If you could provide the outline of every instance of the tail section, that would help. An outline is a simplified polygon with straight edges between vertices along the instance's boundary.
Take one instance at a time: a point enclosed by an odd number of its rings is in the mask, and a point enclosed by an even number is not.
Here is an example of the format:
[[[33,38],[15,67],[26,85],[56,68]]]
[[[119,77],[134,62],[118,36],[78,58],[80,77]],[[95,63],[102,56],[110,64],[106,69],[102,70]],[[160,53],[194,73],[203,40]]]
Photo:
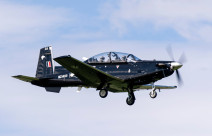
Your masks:
[[[48,78],[49,76],[54,74],[54,67],[52,53],[52,47],[50,46],[48,47],[47,47],[40,49],[40,54],[39,56],[37,69],[36,73],[36,77],[39,78]]]

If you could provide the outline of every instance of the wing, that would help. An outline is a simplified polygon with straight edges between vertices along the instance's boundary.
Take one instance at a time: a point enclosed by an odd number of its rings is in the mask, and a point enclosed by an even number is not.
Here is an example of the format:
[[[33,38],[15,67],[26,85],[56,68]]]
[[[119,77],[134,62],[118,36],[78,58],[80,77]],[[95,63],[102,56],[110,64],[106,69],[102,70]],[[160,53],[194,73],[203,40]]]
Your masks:
[[[70,56],[64,56],[60,57],[53,59],[60,64],[68,70],[76,75],[77,77],[88,85],[92,86],[93,87],[97,87],[102,86],[106,84],[109,84],[117,86],[120,84],[123,84],[123,80],[119,78],[113,76],[104,72],[89,65],[74,58]]]
[[[151,84],[147,84],[145,85],[136,85],[133,87],[135,91],[146,90],[154,89],[153,88]],[[160,90],[163,89],[175,89],[178,87],[176,86],[167,86],[159,85],[155,85],[155,88]],[[118,91],[113,91],[116,93],[127,92],[127,90],[120,90]]]
[[[26,82],[30,82],[34,81],[39,80],[38,78],[30,77],[28,76],[18,75],[16,76],[12,76],[12,77]]]
[[[176,86],[169,86],[159,85],[155,85],[155,88],[158,89],[174,89],[178,87]],[[137,88],[138,90],[143,89],[153,89],[153,86],[150,84],[146,84],[148,85],[142,85]]]

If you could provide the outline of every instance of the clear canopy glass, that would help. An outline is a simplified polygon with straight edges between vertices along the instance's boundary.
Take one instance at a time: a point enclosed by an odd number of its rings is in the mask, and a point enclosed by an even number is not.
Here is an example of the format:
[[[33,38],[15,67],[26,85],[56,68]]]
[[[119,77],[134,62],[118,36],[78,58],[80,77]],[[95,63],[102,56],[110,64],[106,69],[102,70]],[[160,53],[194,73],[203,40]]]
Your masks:
[[[136,57],[132,54],[117,52],[107,52],[103,53],[96,55],[92,57],[87,60],[88,63],[104,63],[119,62],[134,62],[141,61],[140,59]]]

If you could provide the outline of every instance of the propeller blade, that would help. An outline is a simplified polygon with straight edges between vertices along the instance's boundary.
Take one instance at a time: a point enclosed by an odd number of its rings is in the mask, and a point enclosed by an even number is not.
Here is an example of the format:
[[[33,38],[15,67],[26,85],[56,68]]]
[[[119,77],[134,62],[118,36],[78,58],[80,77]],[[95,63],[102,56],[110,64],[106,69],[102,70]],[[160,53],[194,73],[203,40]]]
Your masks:
[[[180,62],[182,64],[186,63],[187,61],[185,53],[183,53],[180,57],[178,62]]]
[[[167,52],[172,61],[175,61],[172,48],[173,47],[169,46],[165,49],[167,49]]]
[[[178,69],[181,67],[182,67],[183,63],[185,63],[187,61],[186,58],[185,54],[183,53],[180,57],[178,62],[176,62],[175,61],[173,53],[172,47],[169,45],[167,48],[167,52],[169,56],[172,60],[173,62],[174,60],[173,64],[172,62],[171,65],[172,69],[176,71],[176,76],[178,83],[180,86],[183,85],[183,81],[180,74]]]
[[[179,85],[183,85],[183,83],[182,79],[178,70],[176,70],[176,74],[178,83]]]

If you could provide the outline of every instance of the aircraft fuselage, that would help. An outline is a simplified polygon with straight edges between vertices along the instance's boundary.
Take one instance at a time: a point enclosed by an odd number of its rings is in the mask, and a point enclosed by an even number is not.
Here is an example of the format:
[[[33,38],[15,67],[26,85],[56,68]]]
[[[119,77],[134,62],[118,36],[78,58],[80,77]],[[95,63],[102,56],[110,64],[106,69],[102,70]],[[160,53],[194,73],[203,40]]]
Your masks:
[[[130,62],[110,63],[92,63],[88,64],[106,73],[124,80],[129,78],[133,78],[139,76],[145,75],[149,73],[150,73],[149,77],[148,75],[145,81],[143,80],[139,80],[139,79],[134,82],[135,85],[140,85],[149,84],[157,81],[161,79],[169,76],[173,74],[175,72],[174,71],[167,67],[163,68],[164,67],[159,67],[158,64],[163,63],[170,63],[173,61],[142,61],[138,62]],[[86,86],[86,84],[84,83],[79,79],[72,73],[71,73],[67,70],[61,66],[57,66],[56,68],[55,66],[55,74],[51,75],[48,80],[46,78],[42,80],[32,82],[32,84],[43,87],[58,87],[56,86],[65,87],[82,86]],[[151,73],[159,71],[155,74],[156,73],[152,74]]]

